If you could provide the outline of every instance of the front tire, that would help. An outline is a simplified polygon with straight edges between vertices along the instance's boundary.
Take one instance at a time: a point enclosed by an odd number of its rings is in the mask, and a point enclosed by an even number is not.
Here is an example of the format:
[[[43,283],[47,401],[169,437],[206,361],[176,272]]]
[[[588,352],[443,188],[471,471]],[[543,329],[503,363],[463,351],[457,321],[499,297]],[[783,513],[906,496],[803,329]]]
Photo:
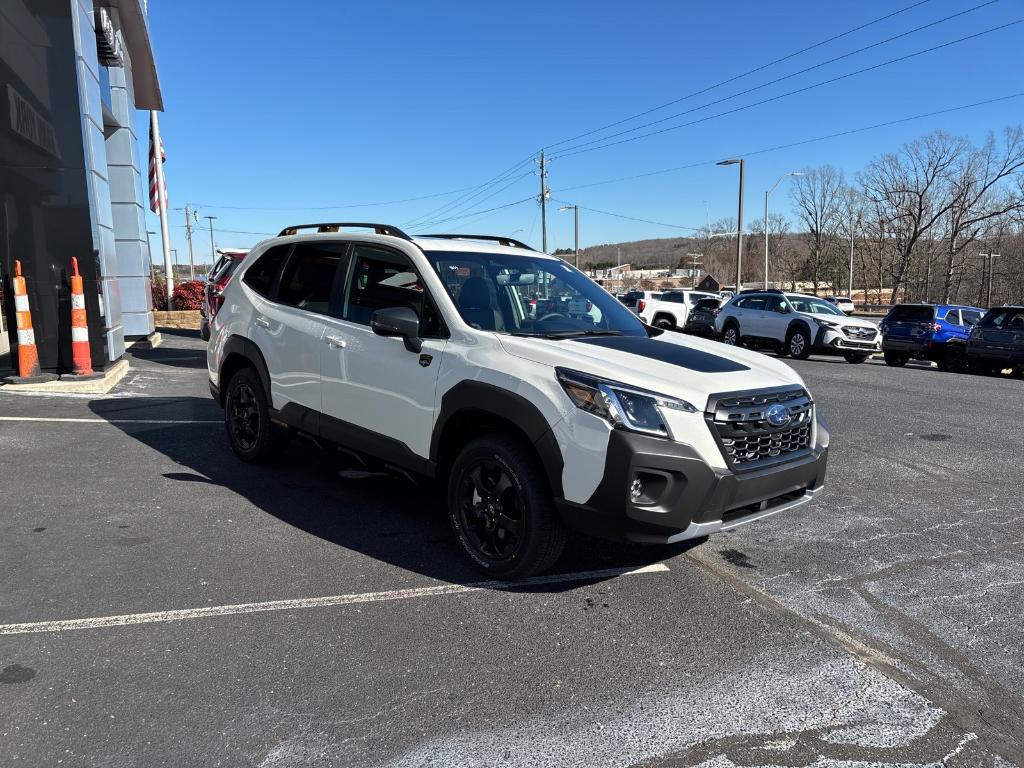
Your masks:
[[[449,519],[460,545],[476,567],[487,575],[504,580],[527,578],[544,572],[554,564],[563,550],[567,535],[558,517],[544,471],[528,446],[511,437],[495,435],[475,439],[463,448],[454,462],[448,481],[448,507]]]
[[[788,354],[791,358],[803,360],[809,358],[811,351],[811,345],[809,336],[806,330],[799,327],[790,332],[786,345]]]
[[[672,330],[676,327],[674,323],[671,319],[664,317],[656,318],[653,324],[657,328],[665,330]]]
[[[232,376],[227,387],[224,412],[227,435],[233,451],[238,458],[248,463],[265,463],[277,457],[285,446],[288,437],[271,423],[266,395],[261,380],[253,368],[243,368]]]
[[[739,328],[733,323],[729,323],[723,330],[721,342],[725,344],[733,346],[739,346],[740,342]]]
[[[884,358],[886,365],[894,367],[902,367],[906,365],[909,359],[908,354],[889,351],[884,351]]]
[[[965,350],[961,347],[955,346],[945,348],[938,362],[939,369],[946,372],[958,373],[964,371],[966,367],[966,363]]]
[[[844,353],[844,357],[847,362],[853,364],[860,364],[865,362],[870,356],[870,354],[856,353],[846,352],[848,353]]]

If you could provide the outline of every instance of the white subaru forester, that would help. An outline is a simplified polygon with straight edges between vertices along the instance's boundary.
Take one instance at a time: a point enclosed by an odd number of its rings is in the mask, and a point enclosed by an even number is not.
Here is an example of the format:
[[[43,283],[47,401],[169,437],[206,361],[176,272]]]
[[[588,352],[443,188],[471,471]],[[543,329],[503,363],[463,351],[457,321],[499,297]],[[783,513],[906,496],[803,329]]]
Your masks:
[[[367,464],[443,483],[451,525],[465,552],[480,569],[497,578],[514,579],[540,573],[556,562],[569,530],[639,542],[675,542],[742,525],[808,501],[823,487],[829,436],[800,377],[789,366],[759,354],[646,326],[614,297],[570,265],[509,238],[465,235],[427,235],[414,239],[392,226],[369,224],[321,224],[292,227],[253,248],[224,290],[224,304],[213,320],[207,356],[211,391],[223,408],[230,445],[242,461],[267,461],[293,434],[302,433],[361,457]]]

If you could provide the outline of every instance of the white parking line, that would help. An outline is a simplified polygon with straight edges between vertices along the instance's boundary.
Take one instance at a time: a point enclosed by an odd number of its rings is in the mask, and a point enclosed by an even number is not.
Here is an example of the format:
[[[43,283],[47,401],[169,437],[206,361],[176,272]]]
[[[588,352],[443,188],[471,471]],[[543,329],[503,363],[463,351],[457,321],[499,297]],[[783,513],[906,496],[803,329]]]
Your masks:
[[[468,584],[445,584],[437,586],[300,599],[271,601],[89,618],[0,625],[0,635],[9,635],[118,627],[142,624],[176,622],[188,619],[336,606],[478,592],[486,590],[499,590],[610,578],[620,576],[668,572],[669,568],[662,563],[636,568],[614,568],[541,576],[513,582],[487,581]]]
[[[169,425],[192,424],[222,424],[223,420],[180,420],[158,419],[119,419],[85,418],[37,417],[0,416],[0,421],[25,422],[79,423],[124,424],[156,424]]]

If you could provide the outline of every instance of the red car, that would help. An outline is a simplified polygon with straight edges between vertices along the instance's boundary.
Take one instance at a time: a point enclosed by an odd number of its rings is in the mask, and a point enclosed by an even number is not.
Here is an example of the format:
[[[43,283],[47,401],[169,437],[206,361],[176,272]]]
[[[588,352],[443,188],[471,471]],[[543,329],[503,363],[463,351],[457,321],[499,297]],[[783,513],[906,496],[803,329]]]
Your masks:
[[[222,293],[234,271],[248,253],[247,249],[218,249],[220,256],[207,278],[204,290],[201,311],[200,333],[203,340],[208,341],[210,337],[210,322],[223,302]]]

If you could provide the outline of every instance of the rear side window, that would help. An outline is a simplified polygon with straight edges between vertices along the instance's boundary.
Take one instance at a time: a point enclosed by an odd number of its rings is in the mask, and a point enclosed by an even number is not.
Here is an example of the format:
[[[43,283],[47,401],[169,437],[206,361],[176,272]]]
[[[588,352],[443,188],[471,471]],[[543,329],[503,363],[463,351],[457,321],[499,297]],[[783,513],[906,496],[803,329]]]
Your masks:
[[[280,303],[320,314],[328,314],[333,285],[343,263],[347,247],[346,243],[300,243],[295,247],[282,274],[276,300]]]
[[[947,323],[959,325],[961,324],[960,319],[959,310],[955,309],[950,309],[946,312],[945,319]]]
[[[243,279],[245,283],[262,296],[269,297],[273,288],[275,279],[283,261],[289,250],[290,245],[281,245],[272,248],[260,256],[256,260],[246,271]]]
[[[981,327],[990,328],[1024,330],[1024,309],[1016,308],[998,308],[990,310],[980,323]]]
[[[887,319],[891,321],[930,322],[934,319],[934,314],[935,310],[933,307],[916,305],[900,305],[893,308],[890,312]]]

